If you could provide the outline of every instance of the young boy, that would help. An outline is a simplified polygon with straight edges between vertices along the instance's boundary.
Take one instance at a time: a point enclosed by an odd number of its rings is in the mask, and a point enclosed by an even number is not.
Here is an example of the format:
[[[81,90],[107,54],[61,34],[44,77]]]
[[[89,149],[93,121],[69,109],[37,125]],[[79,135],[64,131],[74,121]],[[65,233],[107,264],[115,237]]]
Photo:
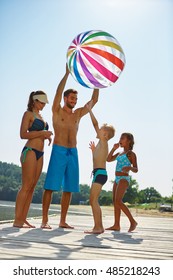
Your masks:
[[[96,146],[94,142],[90,142],[90,147],[92,151],[93,157],[93,179],[91,188],[90,193],[90,204],[92,208],[93,215],[94,221],[94,226],[92,230],[90,231],[85,231],[85,233],[94,234],[100,234],[104,232],[104,230],[102,222],[102,215],[100,206],[98,202],[98,198],[100,194],[103,185],[106,183],[107,179],[106,162],[108,154],[108,140],[109,140],[113,137],[115,133],[115,129],[111,126],[104,124],[100,129],[98,123],[92,111],[91,110],[92,106],[92,102],[90,102],[85,106],[88,108],[93,125],[97,134],[97,137],[99,140]]]

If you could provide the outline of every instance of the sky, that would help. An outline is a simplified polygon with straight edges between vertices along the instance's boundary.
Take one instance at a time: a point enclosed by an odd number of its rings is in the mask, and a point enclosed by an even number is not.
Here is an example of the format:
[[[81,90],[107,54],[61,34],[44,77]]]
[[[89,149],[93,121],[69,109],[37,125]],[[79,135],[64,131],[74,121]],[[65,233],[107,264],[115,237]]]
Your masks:
[[[135,139],[134,152],[137,154],[139,173],[131,173],[133,179],[137,181],[140,190],[153,186],[162,196],[171,196],[173,189],[173,129],[172,125],[173,115],[173,87],[172,70],[173,56],[172,52],[173,46],[172,30],[173,22],[172,14],[173,10],[173,2],[169,0],[91,0],[86,1],[78,0],[69,1],[65,0],[0,0],[0,95],[1,99],[0,106],[1,129],[0,148],[0,160],[4,162],[13,163],[20,166],[20,154],[26,140],[21,140],[19,133],[21,120],[26,108],[30,92],[39,89],[45,91],[48,95],[49,103],[42,112],[42,116],[49,124],[52,131],[52,117],[51,108],[57,86],[65,72],[66,52],[71,42],[79,33],[91,30],[101,30],[109,32],[119,41],[125,53],[126,63],[124,70],[116,83],[109,87],[101,90],[98,103],[94,107],[93,111],[100,125],[107,123],[113,125],[116,130],[115,137],[109,141],[109,149],[118,142],[122,132],[131,132]],[[89,147],[89,141],[98,141],[90,119],[89,113],[81,119],[77,140],[77,145],[79,154],[80,172],[80,183],[91,185],[92,157]],[[78,102],[77,107],[81,107],[91,98],[92,90],[85,88],[76,82],[70,74],[65,88],[75,88],[78,92]],[[109,179],[102,189],[111,191],[112,185],[111,181],[114,180],[115,162],[107,163]],[[47,171],[51,150],[46,141],[43,171]]]

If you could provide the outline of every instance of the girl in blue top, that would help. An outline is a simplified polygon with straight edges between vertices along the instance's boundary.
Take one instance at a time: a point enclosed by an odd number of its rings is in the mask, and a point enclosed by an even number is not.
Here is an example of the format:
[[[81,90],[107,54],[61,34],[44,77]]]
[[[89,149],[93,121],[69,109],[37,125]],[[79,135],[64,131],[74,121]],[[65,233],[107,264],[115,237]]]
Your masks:
[[[115,176],[115,181],[113,187],[113,194],[114,210],[114,214],[115,220],[114,225],[108,228],[107,229],[107,230],[111,230],[120,231],[120,218],[121,210],[123,211],[128,218],[130,222],[129,232],[133,231],[136,227],[137,223],[134,219],[128,208],[123,202],[122,200],[127,189],[129,185],[130,181],[129,171],[136,172],[134,173],[138,172],[137,159],[136,155],[133,151],[134,139],[133,135],[130,133],[123,133],[120,138],[120,139],[119,143],[115,144],[114,145],[108,156],[107,161],[109,162],[117,160],[117,163],[115,172],[116,178]],[[118,153],[114,154],[114,152],[120,147],[121,147],[125,150],[121,153]]]

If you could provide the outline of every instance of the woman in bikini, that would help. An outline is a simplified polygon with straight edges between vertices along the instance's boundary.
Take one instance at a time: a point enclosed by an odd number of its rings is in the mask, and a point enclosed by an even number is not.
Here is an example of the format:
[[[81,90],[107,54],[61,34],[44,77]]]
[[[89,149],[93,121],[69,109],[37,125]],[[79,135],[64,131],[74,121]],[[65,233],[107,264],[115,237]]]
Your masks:
[[[40,114],[40,112],[45,106],[48,102],[46,94],[42,91],[30,92],[27,110],[24,114],[22,120],[20,130],[20,135],[21,139],[28,139],[22,151],[20,161],[21,159],[22,171],[22,184],[21,188],[18,193],[16,198],[15,217],[14,221],[13,226],[21,228],[24,227],[34,227],[26,220],[29,209],[32,199],[35,188],[39,178],[42,171],[43,163],[43,158],[44,140],[48,139],[50,146],[52,132],[48,130],[48,125],[43,119]]]
[[[115,175],[116,175],[115,180],[113,187],[113,194],[114,212],[114,216],[115,220],[114,225],[108,228],[107,229],[107,230],[111,230],[120,231],[120,220],[121,210],[123,211],[128,218],[130,222],[129,232],[130,232],[136,229],[137,223],[130,212],[128,208],[123,202],[122,200],[127,189],[129,185],[130,181],[129,171],[135,172],[136,173],[138,172],[137,159],[136,154],[131,150],[133,150],[134,140],[133,135],[130,133],[123,133],[120,138],[120,139],[119,143],[115,144],[109,154],[107,160],[109,162],[117,160],[116,170]],[[114,155],[115,150],[116,150],[120,147],[121,147],[125,150],[121,153],[117,153]]]

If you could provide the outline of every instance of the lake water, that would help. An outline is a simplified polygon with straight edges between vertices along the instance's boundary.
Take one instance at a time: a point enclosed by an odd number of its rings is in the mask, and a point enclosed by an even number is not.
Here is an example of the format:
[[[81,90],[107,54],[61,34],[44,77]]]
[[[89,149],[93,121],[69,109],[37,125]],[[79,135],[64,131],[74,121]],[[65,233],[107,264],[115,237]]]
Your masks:
[[[10,220],[14,220],[15,202],[7,201],[0,201],[0,221]],[[42,204],[31,204],[30,209],[28,215],[28,217],[41,217],[42,215]],[[49,212],[49,214],[56,214],[60,213],[60,205],[51,205]]]

